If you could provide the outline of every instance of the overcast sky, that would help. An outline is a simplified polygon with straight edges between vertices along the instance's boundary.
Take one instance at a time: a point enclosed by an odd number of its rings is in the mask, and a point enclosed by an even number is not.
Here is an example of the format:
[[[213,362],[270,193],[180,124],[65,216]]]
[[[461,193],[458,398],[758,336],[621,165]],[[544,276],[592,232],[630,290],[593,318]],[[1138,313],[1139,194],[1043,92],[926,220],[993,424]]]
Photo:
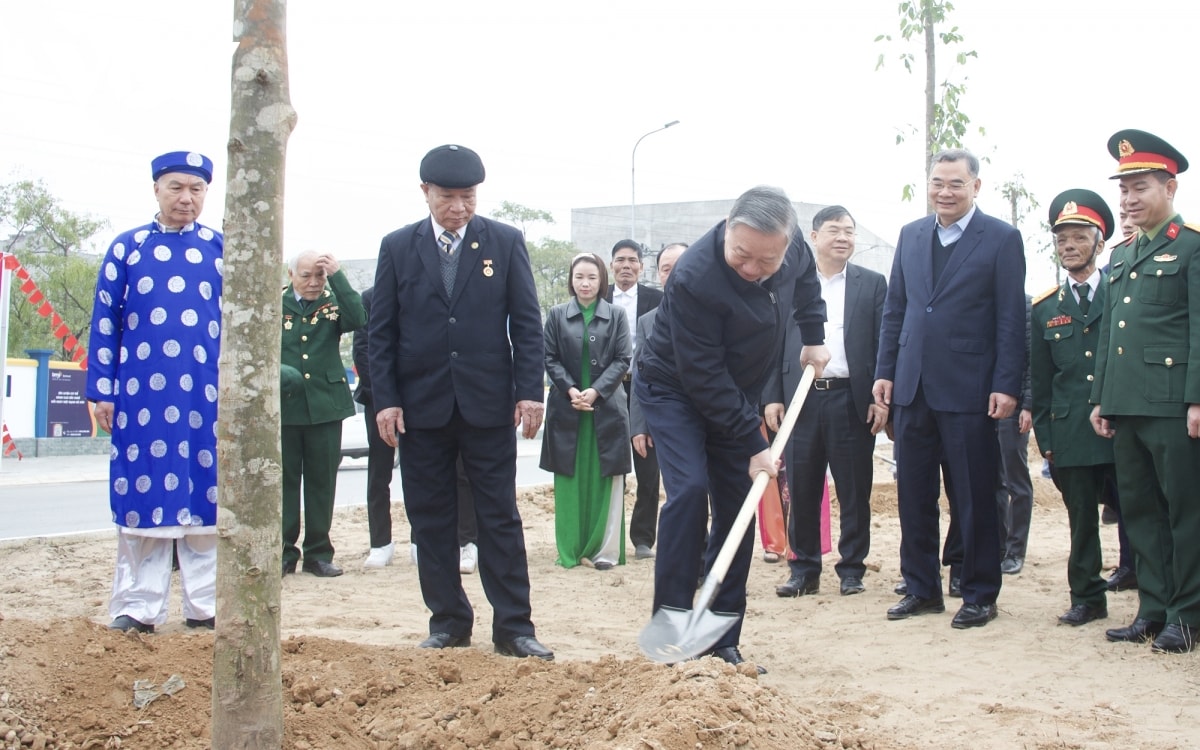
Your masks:
[[[893,241],[902,225],[924,213],[923,201],[901,202],[901,186],[924,180],[920,138],[897,147],[895,137],[923,121],[923,76],[906,74],[895,58],[905,47],[874,42],[879,33],[897,34],[897,0],[689,2],[426,2],[292,0],[288,21],[291,97],[300,118],[288,148],[285,255],[318,248],[349,258],[374,258],[382,234],[425,216],[417,172],[419,160],[432,146],[455,141],[478,150],[488,170],[478,209],[486,216],[505,200],[553,212],[556,226],[531,228],[533,236],[569,237],[572,208],[630,204],[631,151],[640,136],[674,119],[681,123],[642,141],[636,156],[636,203],[730,199],[757,183],[781,185],[795,201],[845,204],[865,227]],[[218,173],[201,221],[219,226],[223,212],[232,42],[232,0],[0,0],[0,98],[0,181],[40,177],[69,209],[109,220],[112,232],[146,222],[155,212],[148,161],[160,152],[197,149],[215,159]],[[1196,62],[1187,36],[1199,20],[1195,4],[1170,1],[959,0],[950,18],[979,56],[960,68],[944,55],[938,78],[968,79],[963,109],[987,135],[968,135],[967,146],[991,160],[983,166],[982,210],[1007,219],[1008,209],[994,189],[1019,172],[1038,201],[1038,221],[1055,193],[1070,187],[1089,187],[1118,202],[1106,140],[1118,128],[1135,127],[1160,134],[1200,164],[1200,134],[1195,125]],[[1176,204],[1186,218],[1200,219],[1200,180],[1187,173]],[[1031,258],[1028,289],[1038,292],[1054,279],[1046,258]],[[884,71],[874,71],[880,52],[890,59]],[[1030,246],[1045,241],[1029,223]]]

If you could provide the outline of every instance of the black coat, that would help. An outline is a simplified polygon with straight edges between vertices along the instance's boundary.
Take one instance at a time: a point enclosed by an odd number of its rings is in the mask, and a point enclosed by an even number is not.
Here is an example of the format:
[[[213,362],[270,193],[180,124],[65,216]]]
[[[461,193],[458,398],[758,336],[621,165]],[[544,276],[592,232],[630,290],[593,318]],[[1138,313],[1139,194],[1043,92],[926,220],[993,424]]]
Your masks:
[[[593,414],[602,476],[615,476],[631,471],[628,409],[622,381],[630,365],[632,346],[624,310],[600,299],[588,331],[591,385],[599,394]],[[574,476],[575,470],[580,412],[572,408],[568,394],[570,387],[581,388],[583,317],[577,299],[551,308],[544,328],[545,366],[551,385],[547,400],[540,468],[556,474]]]
[[[467,424],[485,429],[513,424],[516,401],[541,401],[544,395],[541,314],[527,251],[520,231],[507,225],[475,215],[465,229],[458,255],[457,275],[452,293],[447,296],[441,274],[439,255],[430,217],[388,234],[381,243],[368,328],[371,393],[376,411],[401,406],[407,427],[434,429],[448,425],[456,407]]]

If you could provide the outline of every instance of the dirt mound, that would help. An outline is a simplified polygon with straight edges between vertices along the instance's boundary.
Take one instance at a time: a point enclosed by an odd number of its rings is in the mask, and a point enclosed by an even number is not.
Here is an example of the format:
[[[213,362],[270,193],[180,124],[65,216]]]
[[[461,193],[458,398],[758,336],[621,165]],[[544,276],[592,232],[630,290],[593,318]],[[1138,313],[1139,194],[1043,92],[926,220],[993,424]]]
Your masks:
[[[286,748],[577,748],[594,747],[675,749],[753,747],[861,747],[858,741],[758,681],[748,664],[738,670],[711,657],[674,666],[604,657],[594,662],[553,663],[505,658],[469,648],[443,652],[361,645],[300,635],[284,640],[282,652],[285,740]],[[139,635],[118,633],[86,620],[59,620],[44,624],[8,619],[0,636],[0,715],[0,739],[11,730],[17,743],[27,734],[33,748],[209,748],[212,634]],[[183,679],[184,689],[135,709],[133,685],[138,679],[162,686],[174,674]]]

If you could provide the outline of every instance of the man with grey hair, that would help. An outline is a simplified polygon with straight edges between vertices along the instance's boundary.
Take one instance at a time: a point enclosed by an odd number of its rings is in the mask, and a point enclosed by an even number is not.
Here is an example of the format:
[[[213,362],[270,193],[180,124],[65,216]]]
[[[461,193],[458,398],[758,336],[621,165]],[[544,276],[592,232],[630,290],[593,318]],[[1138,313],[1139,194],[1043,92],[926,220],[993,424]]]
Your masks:
[[[359,293],[354,290],[332,254],[306,251],[292,258],[288,265],[289,286],[283,291],[281,355],[281,445],[283,469],[282,507],[283,575],[294,573],[302,550],[296,547],[301,527],[301,489],[303,485],[304,511],[303,571],[319,577],[341,576],[342,570],[332,562],[335,551],[329,537],[332,518],[343,420],[356,414],[339,348],[341,336],[365,325],[367,316]]]
[[[773,366],[778,366],[788,312],[779,309],[776,292],[789,285],[793,294],[793,315],[804,344],[800,357],[801,364],[813,363],[819,376],[830,355],[824,343],[825,308],[811,255],[796,234],[797,216],[789,198],[778,188],[756,187],[739,196],[727,218],[695,242],[676,263],[648,339],[637,354],[634,390],[658,453],[667,500],[660,513],[653,610],[666,606],[687,610],[692,608],[703,555],[705,568],[711,567],[728,534],[755,477],[760,471],[776,477],[778,467],[760,430],[762,391]],[[734,559],[711,605],[716,611],[745,614],[746,582],[753,550],[753,530],[747,529]],[[739,648],[740,621],[717,641],[710,653],[734,665],[743,661]],[[711,500],[711,528],[706,529]]]
[[[945,611],[939,572],[939,468],[944,467],[951,513],[961,531],[964,556],[961,572],[962,606],[951,623],[954,628],[981,627],[996,617],[996,603],[1001,583],[999,531],[995,500],[999,469],[996,423],[1014,412],[1021,389],[1026,360],[1025,263],[1022,238],[1016,228],[980,212],[974,202],[980,188],[978,159],[963,149],[941,151],[932,158],[927,194],[935,213],[904,226],[898,240],[883,314],[873,395],[877,406],[892,407],[897,459],[897,483],[901,529],[900,561],[907,595],[886,613],[891,620]]]

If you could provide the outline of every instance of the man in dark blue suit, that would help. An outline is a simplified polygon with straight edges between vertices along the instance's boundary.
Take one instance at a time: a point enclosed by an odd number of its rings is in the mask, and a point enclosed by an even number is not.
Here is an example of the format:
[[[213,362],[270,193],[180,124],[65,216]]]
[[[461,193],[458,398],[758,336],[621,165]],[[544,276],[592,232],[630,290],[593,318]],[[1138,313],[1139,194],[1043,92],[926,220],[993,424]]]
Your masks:
[[[402,441],[401,464],[405,506],[419,553],[418,570],[424,600],[432,612],[429,637],[420,646],[434,648],[469,646],[474,617],[459,574],[458,505],[445,499],[456,497],[456,459],[460,456],[474,492],[481,584],[494,610],[492,637],[497,654],[553,660],[553,653],[536,640],[531,615],[527,561],[522,522],[516,507],[516,424],[527,439],[536,435],[543,419],[543,338],[538,301],[527,252],[521,234],[511,227],[475,215],[476,187],[485,177],[479,155],[463,146],[447,145],[430,150],[421,163],[420,176],[430,216],[385,236],[380,248],[369,328],[369,356],[379,433],[393,446]]]
[[[927,192],[935,214],[904,226],[898,240],[883,317],[873,395],[877,404],[893,407],[901,532],[901,569],[908,594],[887,612],[889,620],[945,610],[939,574],[939,466],[945,463],[947,494],[964,542],[961,587],[964,602],[951,624],[956,628],[983,626],[996,617],[996,603],[1001,584],[999,533],[994,499],[998,475],[998,447],[995,421],[1009,416],[1015,409],[1025,366],[1025,263],[1022,239],[1016,228],[982,213],[973,203],[980,187],[978,158],[963,149],[951,149],[933,156]]]

